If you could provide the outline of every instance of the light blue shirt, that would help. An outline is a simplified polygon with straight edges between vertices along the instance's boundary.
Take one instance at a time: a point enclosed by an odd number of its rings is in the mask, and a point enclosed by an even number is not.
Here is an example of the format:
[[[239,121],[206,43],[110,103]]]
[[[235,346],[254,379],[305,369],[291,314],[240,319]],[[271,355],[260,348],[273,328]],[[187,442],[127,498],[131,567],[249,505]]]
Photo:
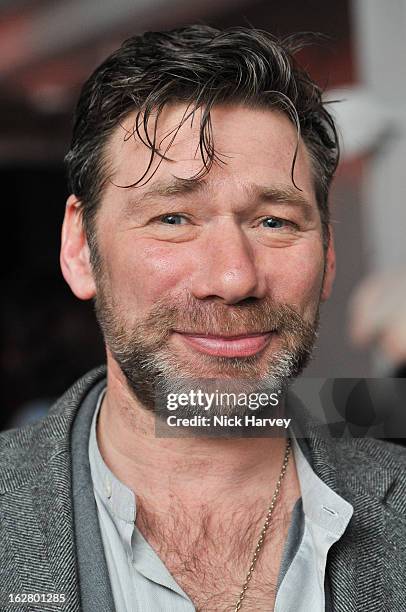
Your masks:
[[[193,603],[176,582],[152,547],[147,542],[135,524],[136,514],[136,497],[132,490],[119,481],[106,465],[97,446],[96,423],[104,392],[100,396],[93,418],[89,442],[89,458],[100,527],[116,611],[122,612],[196,612]],[[302,496],[295,505],[283,556],[279,577],[274,612],[325,612],[325,571],[328,551],[332,545],[341,538],[353,514],[353,507],[324,483],[314,472],[302,451],[297,440],[292,435],[292,447]]]

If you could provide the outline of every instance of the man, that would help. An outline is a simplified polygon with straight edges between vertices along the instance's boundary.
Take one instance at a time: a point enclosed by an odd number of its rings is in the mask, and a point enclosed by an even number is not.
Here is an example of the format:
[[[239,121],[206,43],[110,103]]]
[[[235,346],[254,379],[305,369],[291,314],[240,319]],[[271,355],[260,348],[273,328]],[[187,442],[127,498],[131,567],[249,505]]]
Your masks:
[[[336,133],[318,88],[295,63],[288,45],[261,31],[241,28],[221,32],[202,25],[164,33],[150,33],[130,39],[99,67],[85,84],[78,104],[72,144],[67,160],[72,193],[67,202],[62,234],[61,267],[65,278],[78,299],[95,299],[96,312],[106,343],[107,367],[91,372],[74,385],[39,424],[2,434],[0,482],[2,609],[65,610],[226,611],[405,611],[405,454],[394,446],[373,440],[329,440],[308,427],[303,438],[292,424],[287,435],[243,436],[185,435],[182,421],[176,435],[154,433],[165,419],[157,401],[175,389],[183,418],[201,415],[202,411],[191,399],[184,408],[179,396],[194,379],[208,389],[213,379],[220,389],[270,390],[274,398],[306,365],[316,334],[320,302],[329,297],[336,267],[326,198],[338,157]],[[224,405],[211,406],[211,417],[244,418],[251,410],[234,402]]]

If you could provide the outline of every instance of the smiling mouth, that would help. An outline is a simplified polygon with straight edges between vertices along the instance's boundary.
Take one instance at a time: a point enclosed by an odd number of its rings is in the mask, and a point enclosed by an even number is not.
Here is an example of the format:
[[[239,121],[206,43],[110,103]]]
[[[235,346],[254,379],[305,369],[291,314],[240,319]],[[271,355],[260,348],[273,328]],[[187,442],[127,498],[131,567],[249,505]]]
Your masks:
[[[201,334],[173,331],[177,336],[181,337],[184,342],[190,347],[198,351],[209,355],[229,357],[245,357],[257,354],[269,344],[271,337],[276,334],[276,330],[270,332],[239,335],[219,335]]]

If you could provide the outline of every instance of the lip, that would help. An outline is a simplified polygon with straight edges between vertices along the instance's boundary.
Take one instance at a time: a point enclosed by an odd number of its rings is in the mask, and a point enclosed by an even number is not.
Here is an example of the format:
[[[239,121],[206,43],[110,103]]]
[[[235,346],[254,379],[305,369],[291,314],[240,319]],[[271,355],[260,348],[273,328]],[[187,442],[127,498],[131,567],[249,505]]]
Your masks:
[[[256,354],[266,347],[274,333],[270,331],[265,333],[252,334],[233,336],[220,336],[175,332],[190,346],[200,352],[211,355],[229,357],[244,357]]]

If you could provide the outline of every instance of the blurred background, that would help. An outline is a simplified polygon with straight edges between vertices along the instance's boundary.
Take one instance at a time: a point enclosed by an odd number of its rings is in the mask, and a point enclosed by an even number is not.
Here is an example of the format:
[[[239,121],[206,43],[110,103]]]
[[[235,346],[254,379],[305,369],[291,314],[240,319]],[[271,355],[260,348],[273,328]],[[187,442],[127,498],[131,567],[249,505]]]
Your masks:
[[[69,143],[72,113],[81,85],[93,69],[128,36],[148,30],[168,29],[195,21],[221,27],[251,24],[280,36],[305,31],[322,33],[327,37],[301,53],[300,61],[326,92],[326,96],[341,103],[332,105],[343,138],[343,156],[331,197],[338,262],[337,280],[332,298],[322,309],[321,330],[315,357],[305,376],[349,378],[404,375],[406,356],[406,217],[404,167],[406,156],[406,137],[404,60],[406,56],[406,0],[341,0],[337,2],[315,0],[115,0],[0,0],[0,165],[3,247],[1,330],[1,396],[0,430],[37,416],[78,377],[104,360],[103,346],[90,303],[81,303],[71,295],[60,274],[58,256],[61,224],[67,195],[63,161]]]

